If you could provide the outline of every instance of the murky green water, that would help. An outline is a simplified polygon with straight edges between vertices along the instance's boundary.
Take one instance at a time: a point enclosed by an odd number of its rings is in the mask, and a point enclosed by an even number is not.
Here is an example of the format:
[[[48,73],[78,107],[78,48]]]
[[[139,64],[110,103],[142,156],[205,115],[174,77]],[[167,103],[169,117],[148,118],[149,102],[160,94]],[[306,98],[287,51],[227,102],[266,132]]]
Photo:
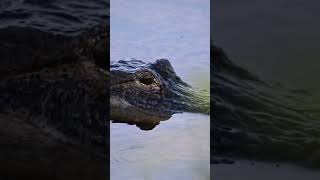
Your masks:
[[[148,0],[127,1],[123,0],[111,0],[111,61],[130,58],[140,59],[147,62],[152,62],[160,58],[168,58],[177,74],[186,82],[195,88],[201,95],[206,96],[209,102],[210,87],[210,44],[209,39],[210,11],[209,0],[179,0],[175,1],[167,0],[162,1]],[[175,115],[168,120],[162,122],[151,131],[142,131],[134,125],[110,123],[111,179],[116,180],[128,179],[132,180],[149,179],[156,180],[160,179],[171,180],[181,179],[186,180],[205,180],[210,178],[210,117],[203,114],[184,113]]]

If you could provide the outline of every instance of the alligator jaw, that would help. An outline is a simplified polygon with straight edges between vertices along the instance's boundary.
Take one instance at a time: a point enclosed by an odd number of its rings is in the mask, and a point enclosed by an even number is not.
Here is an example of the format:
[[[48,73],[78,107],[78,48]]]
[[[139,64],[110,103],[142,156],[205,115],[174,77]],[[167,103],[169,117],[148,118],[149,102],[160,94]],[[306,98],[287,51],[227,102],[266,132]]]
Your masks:
[[[134,124],[138,127],[143,130],[150,130],[152,129],[162,121],[169,119],[171,116],[171,114],[165,114],[153,113],[145,111],[142,110],[119,98],[115,97],[111,97],[110,100],[110,115],[113,122],[123,123]]]

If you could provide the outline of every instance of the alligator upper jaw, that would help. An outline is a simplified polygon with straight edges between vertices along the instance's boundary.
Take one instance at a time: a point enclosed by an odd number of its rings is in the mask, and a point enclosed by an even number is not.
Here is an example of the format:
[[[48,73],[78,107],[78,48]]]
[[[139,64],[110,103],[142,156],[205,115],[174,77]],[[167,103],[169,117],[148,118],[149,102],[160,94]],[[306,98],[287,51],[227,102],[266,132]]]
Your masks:
[[[114,95],[111,87],[110,108],[111,122],[125,123],[135,125],[143,130],[151,130],[161,122],[170,119],[173,114],[181,112],[187,112],[208,113],[210,108],[208,103],[205,103],[199,94],[197,95],[195,91],[189,87],[181,87],[177,86],[175,90],[171,89],[166,89],[167,92],[154,104],[141,100],[141,104],[135,104],[132,99],[125,99],[129,97],[128,95],[122,96],[123,95],[118,96]],[[138,100],[141,98],[135,98],[134,100]],[[126,91],[123,88],[122,91]],[[135,96],[135,94],[131,95],[131,96]]]
[[[149,112],[140,108],[138,108],[134,106],[122,99],[115,97],[111,97],[110,100],[110,117],[112,122],[123,123],[125,123],[133,125],[134,124],[142,130],[150,130],[152,129],[160,123],[160,121],[164,121],[169,119],[173,115],[168,113],[166,114],[162,114],[155,112]]]

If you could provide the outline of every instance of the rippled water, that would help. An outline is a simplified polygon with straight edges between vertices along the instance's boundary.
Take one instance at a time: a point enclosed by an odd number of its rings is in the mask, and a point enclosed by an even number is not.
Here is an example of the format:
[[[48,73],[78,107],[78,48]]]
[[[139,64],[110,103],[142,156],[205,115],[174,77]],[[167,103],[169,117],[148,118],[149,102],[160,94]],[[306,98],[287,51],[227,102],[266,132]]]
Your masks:
[[[122,0],[117,1],[113,0],[111,3],[111,17],[110,21],[111,25],[111,61],[128,58],[134,58],[152,62],[159,58],[165,58],[169,59],[177,73],[185,80],[192,85],[198,86],[202,85],[209,89],[210,60],[210,21],[210,13],[209,0],[182,0],[172,1],[168,0],[162,1],[149,1],[145,0],[131,1],[130,2]]]
[[[170,119],[162,123],[153,130],[149,131],[142,131],[136,127],[125,124],[111,124],[110,133],[111,131],[111,153],[110,151],[111,177],[112,180],[123,179],[131,179],[160,180],[164,179],[168,180],[179,179],[189,180],[194,179],[210,179],[209,166],[210,140],[208,136],[210,129],[210,123],[207,115],[184,113],[175,115]]]
[[[177,74],[186,82],[202,92],[205,96],[209,97],[210,81],[210,46],[209,37],[210,15],[209,0],[179,0],[175,1],[167,0],[162,1],[148,0],[127,1],[123,0],[111,0],[111,61],[134,58],[148,62],[152,62],[160,58],[168,58]],[[161,179],[171,180],[176,179],[197,179],[201,180],[209,179],[210,139],[210,116],[201,114],[184,113],[175,115],[170,119],[161,123],[151,131],[141,131],[137,127],[124,124],[116,124],[112,123],[110,132],[111,138],[111,179],[115,180],[122,179]]]
[[[2,0],[0,3],[0,22],[1,20],[0,28],[10,26],[31,27],[54,33],[60,33],[74,35],[95,25],[104,23],[104,24],[108,23],[109,14],[108,7],[109,7],[108,0],[48,0],[44,1],[38,0]]]

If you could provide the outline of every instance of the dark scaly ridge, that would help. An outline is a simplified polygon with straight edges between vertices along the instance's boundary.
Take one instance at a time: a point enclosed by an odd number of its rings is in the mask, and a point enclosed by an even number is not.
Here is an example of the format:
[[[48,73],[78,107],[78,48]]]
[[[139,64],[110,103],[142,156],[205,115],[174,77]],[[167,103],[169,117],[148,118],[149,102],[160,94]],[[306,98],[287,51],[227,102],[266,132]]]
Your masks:
[[[62,134],[64,139],[68,139],[73,143],[79,143],[100,149],[101,155],[105,152],[106,145],[108,114],[108,77],[107,66],[108,44],[109,38],[106,26],[97,26],[86,33],[73,37],[53,34],[30,28],[26,28],[10,27],[0,30],[0,54],[2,58],[0,74],[0,112],[14,116],[18,114],[21,118],[25,119],[26,123],[32,123],[36,126],[47,128]]]
[[[278,160],[291,161],[314,167],[320,167],[320,126],[319,115],[317,106],[308,100],[311,96],[307,92],[300,90],[292,90],[282,87],[261,81],[259,78],[233,63],[219,47],[212,46],[211,73],[211,105],[212,118],[211,129],[212,133],[211,144],[213,156],[225,156],[246,157],[263,160]]]

